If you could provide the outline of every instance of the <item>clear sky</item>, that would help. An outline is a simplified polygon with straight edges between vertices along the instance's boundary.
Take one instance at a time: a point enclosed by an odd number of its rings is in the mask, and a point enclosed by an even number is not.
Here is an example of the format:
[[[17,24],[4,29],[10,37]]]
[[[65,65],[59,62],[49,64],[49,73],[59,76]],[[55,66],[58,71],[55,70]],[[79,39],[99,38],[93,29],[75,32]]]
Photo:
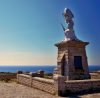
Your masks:
[[[65,7],[71,9],[74,14],[75,18],[74,17],[75,25],[74,27],[76,35],[80,40],[87,41],[91,42],[90,43],[87,47],[87,53],[89,64],[100,64],[100,0],[0,0],[0,65],[42,65],[47,64],[51,65],[51,64],[55,65],[57,60],[56,61],[57,53],[57,48],[53,45],[56,43],[64,39],[64,34],[60,25],[61,21],[66,27],[66,25],[64,22],[64,18],[62,17],[62,13]]]

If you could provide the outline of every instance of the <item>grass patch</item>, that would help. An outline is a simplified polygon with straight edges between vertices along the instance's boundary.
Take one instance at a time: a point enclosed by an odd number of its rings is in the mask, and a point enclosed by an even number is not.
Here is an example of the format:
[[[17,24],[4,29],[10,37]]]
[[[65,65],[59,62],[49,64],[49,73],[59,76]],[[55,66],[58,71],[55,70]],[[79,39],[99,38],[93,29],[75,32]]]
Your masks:
[[[45,73],[44,76],[44,78],[48,79],[52,79],[53,78],[53,74],[51,73]]]

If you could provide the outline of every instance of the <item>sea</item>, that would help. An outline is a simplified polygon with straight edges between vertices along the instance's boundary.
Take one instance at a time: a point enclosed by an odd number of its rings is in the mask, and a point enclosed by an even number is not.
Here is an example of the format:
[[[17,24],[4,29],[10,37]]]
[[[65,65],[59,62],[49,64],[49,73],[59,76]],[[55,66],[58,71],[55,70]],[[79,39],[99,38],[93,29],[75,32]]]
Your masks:
[[[37,65],[33,65],[29,66],[31,65],[20,66],[22,65],[14,66],[8,65],[10,66],[1,65],[0,68],[0,72],[9,72],[14,73],[18,71],[29,72],[37,72],[38,70],[42,70],[46,73],[53,73],[53,71],[56,66],[57,65],[40,65],[42,66]],[[96,71],[100,70],[100,65],[89,65],[89,70],[90,72],[95,71]]]

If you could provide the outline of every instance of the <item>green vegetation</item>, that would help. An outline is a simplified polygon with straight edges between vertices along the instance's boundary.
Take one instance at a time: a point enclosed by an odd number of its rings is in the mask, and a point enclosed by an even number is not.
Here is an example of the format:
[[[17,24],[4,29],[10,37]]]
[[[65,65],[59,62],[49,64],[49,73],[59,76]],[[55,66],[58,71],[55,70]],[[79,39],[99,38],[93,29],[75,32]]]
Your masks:
[[[51,73],[45,73],[44,76],[44,78],[48,79],[52,79],[53,78],[53,74]]]
[[[0,82],[4,82],[8,83],[9,82],[16,82],[16,73],[3,72],[0,72]]]

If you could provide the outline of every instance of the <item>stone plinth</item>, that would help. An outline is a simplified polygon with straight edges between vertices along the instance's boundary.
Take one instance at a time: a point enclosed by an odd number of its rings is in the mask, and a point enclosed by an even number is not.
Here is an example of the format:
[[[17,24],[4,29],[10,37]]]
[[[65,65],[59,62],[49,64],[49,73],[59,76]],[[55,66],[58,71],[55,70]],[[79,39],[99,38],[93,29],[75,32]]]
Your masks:
[[[58,75],[65,76],[67,80],[82,79],[86,79],[90,78],[89,72],[88,65],[87,57],[85,48],[87,47],[85,46],[89,44],[89,42],[78,41],[74,40],[75,41],[63,41],[59,43],[55,44],[55,45],[58,49],[57,65],[56,69],[54,71],[54,76],[58,74]]]

